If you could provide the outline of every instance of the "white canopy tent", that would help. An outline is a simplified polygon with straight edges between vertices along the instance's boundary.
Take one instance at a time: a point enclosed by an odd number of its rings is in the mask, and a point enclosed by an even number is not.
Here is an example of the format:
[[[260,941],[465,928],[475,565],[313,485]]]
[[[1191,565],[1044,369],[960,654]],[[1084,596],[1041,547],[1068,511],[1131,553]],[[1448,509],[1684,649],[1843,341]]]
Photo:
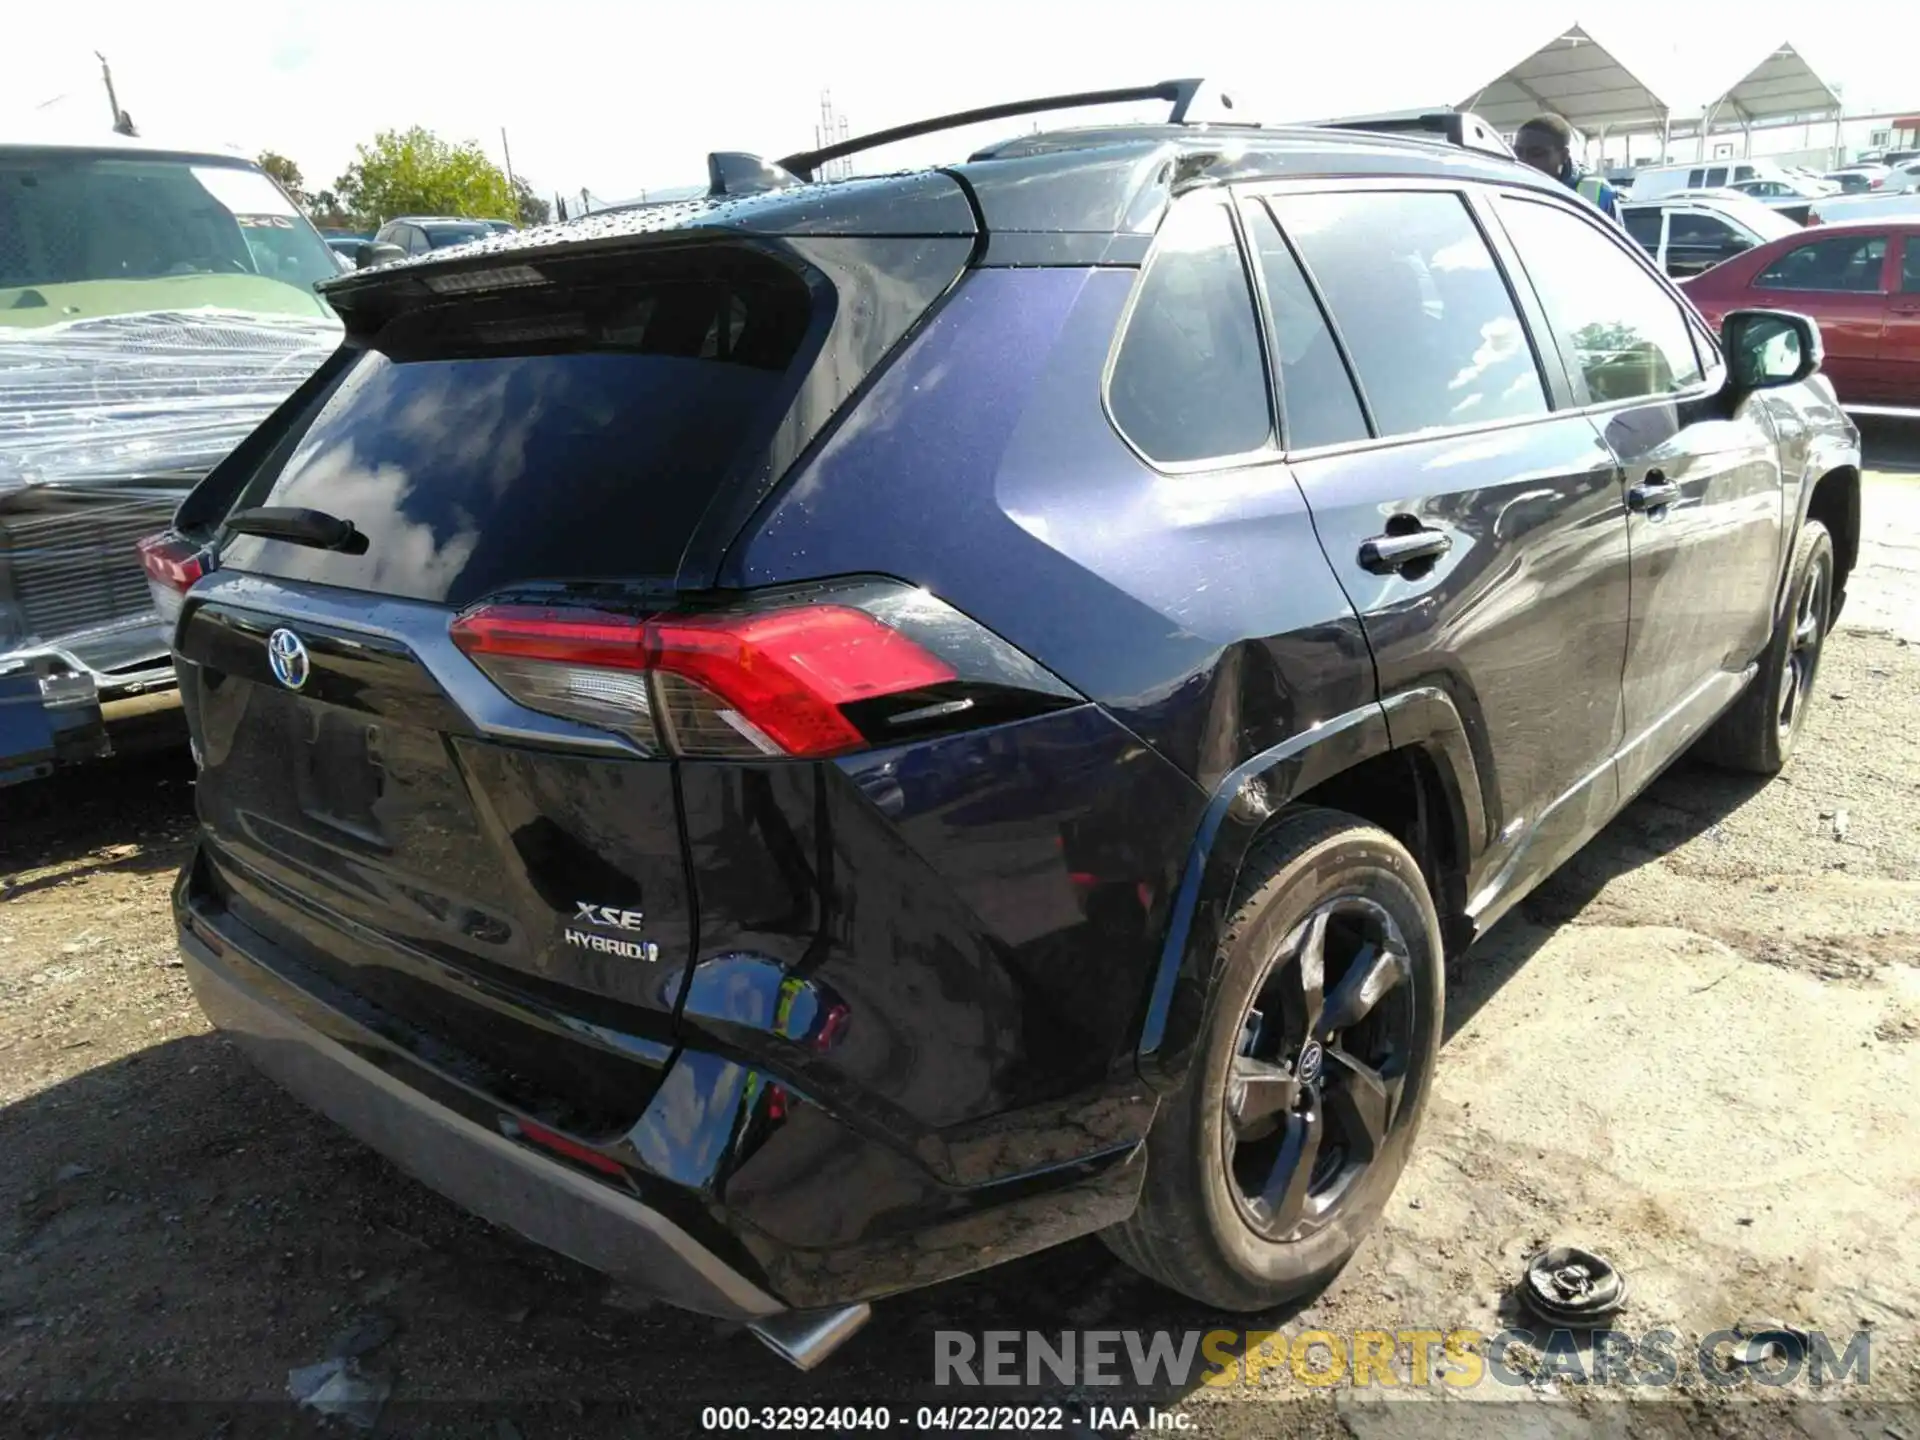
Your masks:
[[[1502,133],[1510,133],[1541,112],[1559,115],[1585,138],[1605,140],[1607,134],[1668,133],[1670,106],[1578,25],[1574,25],[1459,102],[1457,108],[1473,111]]]
[[[1782,44],[1767,55],[1757,66],[1710,105],[1692,131],[1697,139],[1696,154],[1703,159],[1708,136],[1736,130],[1744,136],[1746,149],[1750,154],[1752,129],[1757,125],[1792,120],[1809,122],[1841,119],[1841,100],[1831,85],[1814,71],[1791,44]]]

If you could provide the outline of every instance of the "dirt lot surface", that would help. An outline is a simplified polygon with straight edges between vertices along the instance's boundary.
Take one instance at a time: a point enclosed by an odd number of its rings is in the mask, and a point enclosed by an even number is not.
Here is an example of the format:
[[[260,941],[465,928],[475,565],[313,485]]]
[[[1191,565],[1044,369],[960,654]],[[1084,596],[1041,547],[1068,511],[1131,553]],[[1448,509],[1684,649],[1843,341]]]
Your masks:
[[[1871,432],[1868,545],[1849,612],[1827,650],[1809,733],[1787,774],[1765,787],[1685,764],[1667,775],[1454,970],[1439,1084],[1415,1158],[1383,1226],[1332,1288],[1303,1310],[1258,1318],[1259,1329],[1499,1331],[1518,1320],[1509,1293],[1523,1258],[1547,1241],[1585,1242],[1615,1260],[1632,1284],[1621,1329],[1675,1331],[1683,1357],[1702,1335],[1748,1321],[1872,1336],[1871,1371],[1798,1406],[1806,1385],[1717,1387],[1685,1372],[1678,1392],[1576,1384],[1545,1355],[1529,1383],[1442,1391],[1449,1404],[1387,1403],[1410,1387],[1308,1386],[1282,1362],[1245,1384],[1144,1397],[1184,1414],[1191,1433],[1421,1435],[1523,1425],[1526,1432],[1858,1434],[1920,1440],[1920,1250],[1920,507],[1920,434]],[[345,1433],[286,1402],[288,1372],[346,1344],[392,1385],[383,1432],[494,1437],[698,1433],[703,1404],[935,1404],[1007,1396],[932,1390],[934,1331],[1249,1328],[1154,1291],[1089,1241],[895,1301],[823,1371],[801,1377],[733,1328],[625,1301],[596,1276],[471,1219],[285,1097],[206,1028],[175,961],[166,895],[191,833],[191,769],[183,752],[165,747],[0,797],[0,1423],[34,1435]],[[1077,1417],[1106,1395],[1054,1395]],[[1122,1433],[1126,1428],[1068,1419],[1065,1433]]]

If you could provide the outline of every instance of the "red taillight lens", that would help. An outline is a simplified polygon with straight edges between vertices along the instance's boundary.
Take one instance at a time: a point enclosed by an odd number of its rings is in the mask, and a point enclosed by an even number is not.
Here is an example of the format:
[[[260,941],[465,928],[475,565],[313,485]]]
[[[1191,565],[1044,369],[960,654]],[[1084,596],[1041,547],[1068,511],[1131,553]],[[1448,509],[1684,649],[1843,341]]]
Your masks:
[[[655,670],[690,682],[716,696],[782,752],[792,755],[825,755],[862,747],[865,738],[840,707],[858,701],[946,683],[956,679],[954,670],[903,635],[856,608],[823,604],[734,618],[661,619],[649,625],[650,664]],[[683,706],[670,698],[665,713],[679,743]]]
[[[818,603],[742,614],[640,618],[562,607],[490,605],[458,618],[452,626],[452,640],[508,694],[530,708],[627,734],[643,744],[700,756],[825,756],[861,748],[867,739],[842,706],[948,683],[958,678],[953,668],[892,627],[852,606]]]
[[[136,548],[146,575],[148,587],[155,609],[169,626],[179,619],[186,593],[206,572],[204,552],[180,537],[164,533],[137,542]]]
[[[205,572],[202,555],[198,548],[179,538],[163,533],[139,541],[136,546],[145,572],[151,580],[179,594],[184,594]]]

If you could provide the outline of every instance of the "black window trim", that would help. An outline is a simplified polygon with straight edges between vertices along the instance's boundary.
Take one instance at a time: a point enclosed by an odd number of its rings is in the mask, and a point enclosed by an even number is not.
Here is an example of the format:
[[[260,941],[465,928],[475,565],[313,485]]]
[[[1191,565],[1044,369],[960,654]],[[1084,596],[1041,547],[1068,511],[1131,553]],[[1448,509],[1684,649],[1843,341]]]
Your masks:
[[[1100,405],[1109,425],[1136,458],[1159,474],[1192,475],[1245,469],[1282,462],[1285,454],[1279,442],[1275,405],[1276,383],[1257,283],[1257,274],[1233,196],[1225,187],[1209,187],[1175,199],[1162,217],[1151,249],[1143,260],[1112,335],[1100,378]],[[1213,204],[1225,209],[1239,260],[1264,377],[1263,390],[1267,398],[1267,435],[1260,447],[1231,454],[1181,461],[1160,460],[1150,455],[1131,437],[1113,409],[1111,394],[1112,377],[1152,267],[1160,255],[1159,237],[1178,206]]]
[[[1345,339],[1309,267],[1268,202],[1267,196],[1239,187],[1235,196],[1244,245],[1251,259],[1262,344],[1266,351],[1281,450],[1286,456],[1340,449],[1380,439],[1377,421]],[[1270,350],[1276,334],[1271,300],[1255,245],[1246,233],[1244,209],[1256,206],[1265,214],[1300,273],[1311,300],[1326,327],[1342,369],[1349,382],[1367,435],[1353,439],[1308,447],[1292,447],[1286,408],[1284,370]]]
[[[1549,406],[1542,414],[1489,420],[1379,436],[1371,408],[1336,320],[1313,273],[1277,215],[1270,211],[1283,239],[1299,261],[1303,275],[1346,365],[1371,433],[1367,438],[1288,450],[1282,430],[1283,455],[1287,461],[1312,459],[1503,431],[1555,421],[1568,415],[1575,393],[1557,348],[1549,354],[1541,345],[1537,331],[1546,321],[1529,284],[1524,290],[1516,285],[1511,247],[1503,232],[1490,234],[1476,202],[1476,195],[1487,187],[1480,182],[1409,176],[1373,176],[1346,178],[1261,179],[1235,185],[1243,200],[1332,193],[1439,192],[1458,196],[1491,254],[1531,349]],[[1551,203],[1563,203],[1542,191],[1520,190]],[[1264,334],[1269,316],[1263,307],[1261,321]]]
[[[1699,331],[1707,328],[1687,296],[1619,226],[1612,225],[1589,207],[1564,202],[1535,190],[1499,185],[1484,186],[1492,221],[1506,234],[1496,201],[1509,199],[1561,209],[1608,240],[1660,286],[1682,321],[1701,372],[1701,379],[1686,389],[1663,395],[1645,395],[1615,400],[1578,402],[1587,392],[1573,354],[1567,348],[1541,305],[1542,319],[1575,389],[1575,403],[1565,412],[1597,417],[1657,403],[1682,404],[1711,397],[1725,388],[1724,362],[1716,345],[1710,354],[1700,353]],[[1532,278],[1515,252],[1515,263],[1537,301]]]

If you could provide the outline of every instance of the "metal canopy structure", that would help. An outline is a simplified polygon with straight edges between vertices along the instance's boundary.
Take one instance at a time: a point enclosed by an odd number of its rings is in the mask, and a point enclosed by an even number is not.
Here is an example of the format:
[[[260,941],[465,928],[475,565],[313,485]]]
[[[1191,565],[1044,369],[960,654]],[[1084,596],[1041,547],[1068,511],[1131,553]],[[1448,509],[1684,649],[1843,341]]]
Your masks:
[[[1708,124],[1716,117],[1731,118],[1743,126],[1786,117],[1828,118],[1838,111],[1841,101],[1830,85],[1811,68],[1791,44],[1782,44],[1707,109]]]
[[[1619,60],[1576,24],[1461,101],[1456,108],[1472,111],[1501,132],[1510,132],[1541,112],[1557,114],[1585,136],[1665,130],[1669,119],[1669,105],[1634,76]]]

